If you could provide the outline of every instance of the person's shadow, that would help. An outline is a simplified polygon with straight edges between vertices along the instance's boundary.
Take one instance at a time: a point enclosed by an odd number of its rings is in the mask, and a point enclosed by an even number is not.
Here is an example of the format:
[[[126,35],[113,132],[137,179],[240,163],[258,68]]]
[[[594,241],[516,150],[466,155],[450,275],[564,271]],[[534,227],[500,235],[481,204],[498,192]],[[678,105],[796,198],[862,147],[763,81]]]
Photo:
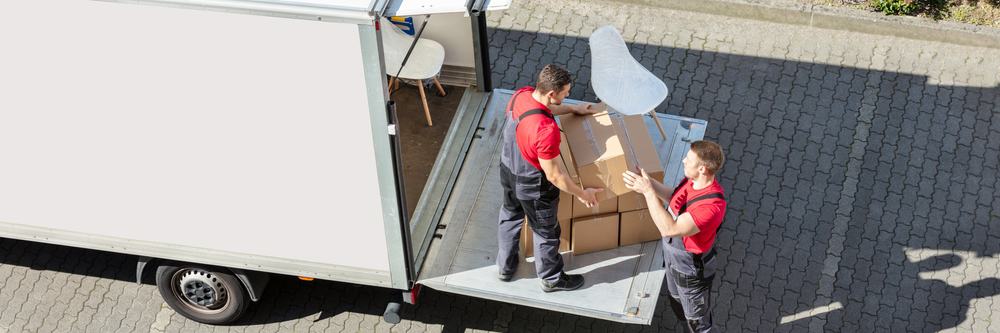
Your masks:
[[[971,265],[980,266],[970,261],[987,261],[983,264],[996,264],[988,262],[999,260],[992,255],[984,255],[971,252],[953,252],[942,250],[915,249],[907,251],[907,256],[912,257],[916,256],[915,260],[907,259],[904,265],[914,265],[920,273],[915,278],[915,289],[929,291],[929,296],[926,300],[928,307],[923,332],[934,332],[956,327],[965,321],[969,315],[970,302],[978,298],[986,298],[1000,294],[1000,279],[992,276],[965,283],[959,282],[954,278],[948,277],[955,272],[954,268],[959,268]],[[927,257],[926,253],[941,253]],[[956,253],[968,254],[962,256]]]

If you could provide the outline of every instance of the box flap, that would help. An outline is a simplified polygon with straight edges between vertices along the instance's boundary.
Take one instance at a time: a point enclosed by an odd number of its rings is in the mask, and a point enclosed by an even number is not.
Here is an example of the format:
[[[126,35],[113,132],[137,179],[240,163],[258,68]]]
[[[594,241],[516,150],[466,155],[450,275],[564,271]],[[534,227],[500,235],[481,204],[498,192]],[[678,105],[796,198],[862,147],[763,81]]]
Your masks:
[[[564,131],[568,139],[577,166],[582,166],[603,160],[609,159],[623,154],[621,143],[618,138],[610,115],[606,111],[589,116],[565,115],[561,117]]]

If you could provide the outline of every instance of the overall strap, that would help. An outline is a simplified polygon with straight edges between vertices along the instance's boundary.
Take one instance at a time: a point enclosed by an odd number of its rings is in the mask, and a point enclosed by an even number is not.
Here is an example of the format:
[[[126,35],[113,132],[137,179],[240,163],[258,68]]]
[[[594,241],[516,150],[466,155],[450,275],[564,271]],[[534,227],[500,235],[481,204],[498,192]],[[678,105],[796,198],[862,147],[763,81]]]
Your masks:
[[[716,253],[714,247],[708,251],[704,253],[698,254],[691,253],[697,276],[700,279],[704,279],[704,270],[705,262],[710,261],[714,257]]]
[[[713,247],[707,252],[700,254],[691,253],[696,272],[699,279],[704,278],[704,268],[705,262],[711,259],[715,256],[715,251]],[[723,193],[719,192],[709,193],[695,198],[686,202],[679,210],[678,216],[686,212],[687,208],[693,204],[699,201],[716,198],[723,200],[725,200]]]
[[[682,177],[682,181],[676,186],[671,195],[671,198],[679,192],[683,187],[685,185],[688,183],[688,179],[686,177]]]
[[[532,109],[523,113],[523,114],[518,117],[518,122],[522,121],[525,118],[532,115],[543,115],[551,119],[555,118],[549,113],[542,110],[543,109],[535,108],[537,109]]]
[[[725,200],[723,193],[719,192],[714,192],[716,193],[711,193],[703,195],[687,201],[683,206],[679,209],[678,216],[686,212],[687,208],[693,204],[699,201],[704,200],[715,198],[719,198],[720,199]]]
[[[514,106],[516,103],[516,101],[521,94],[520,92],[514,94],[506,109],[506,113],[513,115],[513,110]]]

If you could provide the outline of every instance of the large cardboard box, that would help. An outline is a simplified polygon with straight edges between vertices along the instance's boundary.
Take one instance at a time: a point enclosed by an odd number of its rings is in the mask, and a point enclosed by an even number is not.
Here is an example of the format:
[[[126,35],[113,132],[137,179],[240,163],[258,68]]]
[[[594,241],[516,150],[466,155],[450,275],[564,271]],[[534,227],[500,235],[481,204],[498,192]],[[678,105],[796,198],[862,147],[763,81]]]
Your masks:
[[[604,111],[596,114],[586,116],[568,115],[559,116],[574,161],[583,187],[598,187],[606,189],[599,194],[602,201],[632,192],[624,184],[622,174],[626,169],[637,172],[641,166],[650,174],[662,179],[663,171],[650,135],[641,115],[629,116]]]
[[[619,213],[613,213],[604,215],[582,218],[573,219],[572,226],[573,224],[572,246],[574,255],[578,255],[598,251],[610,249],[618,247],[619,235]]]
[[[572,196],[572,218],[589,217],[587,216],[601,215],[609,213],[619,212],[618,200],[614,198],[599,201],[598,204],[590,208],[586,207],[578,198]]]
[[[620,212],[625,212],[634,211],[647,208],[644,195],[638,193],[632,192],[633,193],[628,193],[618,197],[618,206]]]
[[[641,243],[649,241],[658,240],[662,238],[659,230],[654,223],[649,213],[648,209],[634,211],[621,213],[620,220],[620,237],[619,242],[620,246],[624,246]]]
[[[560,191],[559,203],[558,208],[557,215],[557,219],[561,222],[565,221],[567,224],[563,228],[563,234],[568,234],[570,227],[569,222],[573,215],[574,207],[575,209],[574,203],[579,201],[566,191]]]
[[[571,150],[569,146],[568,138],[566,137],[565,133],[561,133],[560,153],[561,161],[572,181],[578,185],[580,184],[580,180],[579,175],[577,171],[577,167]]]

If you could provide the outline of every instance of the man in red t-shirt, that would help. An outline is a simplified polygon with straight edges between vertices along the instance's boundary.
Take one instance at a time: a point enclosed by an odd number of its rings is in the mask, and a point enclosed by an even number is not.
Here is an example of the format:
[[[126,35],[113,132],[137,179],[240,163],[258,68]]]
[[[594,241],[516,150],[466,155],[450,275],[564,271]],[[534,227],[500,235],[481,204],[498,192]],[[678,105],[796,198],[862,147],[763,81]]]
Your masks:
[[[571,181],[566,170],[557,162],[560,157],[560,130],[555,122],[554,115],[573,113],[582,115],[595,113],[589,104],[563,105],[562,101],[568,96],[571,85],[570,75],[566,70],[554,65],[546,65],[540,73],[535,87],[523,87],[513,94],[507,108],[508,119],[503,132],[500,180],[505,193],[499,216],[498,237],[499,249],[497,259],[498,272],[500,281],[509,281],[515,272],[519,261],[518,254],[520,235],[523,222],[527,215],[533,234],[536,274],[541,279],[542,289],[546,292],[577,289],[583,285],[583,276],[564,274],[562,258],[558,251],[561,231],[557,220],[560,189],[572,194],[589,207],[597,202],[595,194],[602,189],[584,189]]]
[[[671,297],[671,305],[677,315],[685,318],[691,332],[712,332],[710,291],[715,272],[715,252],[713,247],[717,233],[725,215],[726,205],[723,188],[718,183],[715,176],[724,163],[724,156],[720,145],[709,141],[693,142],[683,162],[685,178],[672,190],[661,183],[651,180],[644,170],[640,170],[641,175],[628,171],[622,174],[627,187],[645,196],[651,217],[662,237],[664,264],[667,269],[665,277]],[[666,209],[661,200],[669,202]]]

